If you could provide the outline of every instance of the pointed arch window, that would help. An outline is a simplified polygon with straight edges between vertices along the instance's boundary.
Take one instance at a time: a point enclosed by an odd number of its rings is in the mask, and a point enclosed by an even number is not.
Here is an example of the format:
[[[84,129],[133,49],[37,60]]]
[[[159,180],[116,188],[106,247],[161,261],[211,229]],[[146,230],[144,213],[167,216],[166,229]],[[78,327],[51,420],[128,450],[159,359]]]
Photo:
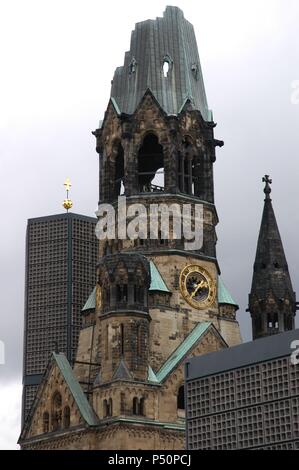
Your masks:
[[[63,419],[63,426],[66,430],[67,429],[70,427],[70,410],[69,406],[67,406],[64,408]]]
[[[151,133],[146,135],[138,154],[138,178],[139,192],[164,192],[164,160],[163,147],[159,143],[158,138],[153,134]]]
[[[43,413],[43,431],[44,433],[48,433],[49,431],[49,414],[47,411]]]
[[[128,288],[127,284],[117,284],[116,287],[116,298],[117,302],[123,303],[127,302],[128,294]]]
[[[181,192],[192,195],[195,195],[197,189],[198,191],[199,171],[199,167],[198,158],[195,157],[193,147],[189,137],[187,135],[182,142],[182,151],[178,153],[177,170],[178,168],[178,187]]]
[[[139,414],[140,416],[144,416],[145,414],[145,399],[146,398],[142,397],[139,402]]]
[[[139,413],[139,406],[138,399],[139,398],[135,397],[133,399],[133,415],[138,415]]]
[[[121,356],[125,355],[124,354],[124,324],[121,324],[120,327],[120,348]]]
[[[109,416],[109,408],[107,400],[105,399],[103,402],[103,416],[104,418]]]
[[[162,70],[163,76],[164,78],[168,78],[170,75],[173,65],[173,61],[169,55],[168,54],[163,57]]]
[[[133,415],[142,416],[146,415],[145,414],[145,399],[146,398],[142,397],[139,399],[138,397],[134,397],[133,400]]]
[[[57,431],[57,430],[61,429],[62,423],[62,399],[61,394],[57,391],[53,394],[52,399],[51,407],[52,405],[51,416],[51,426],[53,431]]]
[[[134,302],[140,304],[144,304],[144,288],[140,286],[136,285],[134,287]]]
[[[119,142],[117,149],[117,151],[114,166],[115,164],[114,173],[115,177],[114,186],[114,196],[116,199],[119,195],[123,195],[125,191],[124,186],[124,176],[125,172],[124,167],[124,151],[122,146]]]

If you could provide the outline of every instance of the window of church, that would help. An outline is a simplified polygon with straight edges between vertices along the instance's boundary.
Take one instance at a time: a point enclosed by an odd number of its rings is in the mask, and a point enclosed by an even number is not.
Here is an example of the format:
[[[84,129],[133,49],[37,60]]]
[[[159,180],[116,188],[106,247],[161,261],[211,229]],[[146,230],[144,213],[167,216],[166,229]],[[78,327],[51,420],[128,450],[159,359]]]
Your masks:
[[[142,397],[139,402],[139,414],[140,416],[144,416],[145,414],[145,401],[144,397]]]
[[[170,67],[169,62],[168,60],[164,59],[163,66],[163,74],[164,78],[167,78],[168,76]]]
[[[120,326],[120,346],[121,354],[123,357],[124,353],[124,326],[122,323]]]
[[[103,416],[104,418],[109,416],[109,409],[107,400],[105,399],[103,402]]]
[[[138,156],[138,176],[139,192],[164,192],[164,162],[163,147],[159,143],[158,138],[153,134],[147,134],[139,151]]]
[[[57,430],[61,429],[62,423],[62,399],[61,395],[57,390],[53,395],[52,400],[52,404],[51,421],[52,431],[57,431]]]
[[[124,194],[124,152],[123,148],[121,144],[119,144],[118,147],[116,156],[115,161],[115,166],[114,173],[115,177],[114,188],[114,196],[115,198],[119,196]]]
[[[113,403],[112,398],[109,398],[108,405],[108,416],[111,416],[109,417],[113,416]]]
[[[143,304],[144,302],[144,288],[136,285],[134,287],[134,302],[136,303]]]
[[[143,397],[139,399],[137,398],[139,397],[134,397],[133,400],[133,415],[140,416],[144,416],[145,412],[145,398]]]
[[[197,170],[198,164],[195,163],[194,153],[192,144],[189,137],[185,137],[182,143],[182,151],[178,153],[178,160],[177,164],[178,174],[178,186],[180,191],[187,194],[194,195],[195,193],[195,185],[198,179]]]
[[[128,286],[125,284],[118,285],[120,284],[116,285],[116,298],[117,302],[127,302],[128,292]]]
[[[43,431],[44,433],[48,433],[49,431],[49,414],[48,412],[44,412],[43,415]]]
[[[64,408],[63,421],[63,426],[66,430],[67,429],[70,427],[70,410],[69,406],[67,406]]]
[[[162,70],[163,76],[164,78],[168,78],[170,75],[171,69],[172,71],[173,61],[172,59],[168,54],[164,56],[162,66]]]

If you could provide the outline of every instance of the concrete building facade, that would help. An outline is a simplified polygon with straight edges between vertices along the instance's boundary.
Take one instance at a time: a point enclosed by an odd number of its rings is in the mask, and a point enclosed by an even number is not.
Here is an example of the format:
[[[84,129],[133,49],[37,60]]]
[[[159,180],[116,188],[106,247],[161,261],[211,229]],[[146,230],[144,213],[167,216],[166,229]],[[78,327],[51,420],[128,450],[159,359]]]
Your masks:
[[[58,215],[48,216],[28,220],[26,239],[25,315],[24,322],[23,392],[23,404],[22,417],[23,423],[28,415],[38,388],[53,350],[57,348],[65,354],[72,365],[74,363],[81,326],[81,311],[87,297],[93,289],[96,276],[96,268],[98,248],[95,233],[96,219],[72,213],[66,213]]]

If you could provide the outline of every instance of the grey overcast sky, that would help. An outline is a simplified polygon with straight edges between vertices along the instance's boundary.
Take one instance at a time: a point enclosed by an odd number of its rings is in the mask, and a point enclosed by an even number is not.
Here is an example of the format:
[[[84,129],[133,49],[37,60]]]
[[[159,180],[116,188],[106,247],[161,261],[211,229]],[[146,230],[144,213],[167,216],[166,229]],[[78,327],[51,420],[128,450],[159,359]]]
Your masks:
[[[159,0],[144,1],[56,0],[0,0],[0,176],[0,203],[2,222],[0,253],[0,298],[1,302],[0,337],[6,348],[6,364],[0,366],[0,448],[15,448],[19,430],[21,390],[25,241],[26,222],[28,218],[62,212],[61,203],[64,197],[63,181],[67,175],[71,178],[75,212],[93,216],[98,198],[98,164],[94,138],[91,134],[104,114],[108,101],[114,69],[123,63],[125,51],[129,49],[131,31],[136,22],[162,15],[167,2]],[[182,0],[169,3],[179,6],[195,28],[209,105],[217,122],[216,137],[225,141],[225,147],[218,150],[215,171],[216,202],[220,221],[218,228],[218,256],[224,281],[240,306],[239,318],[245,342],[251,339],[249,316],[246,310],[256,246],[263,205],[262,176],[267,173],[273,177],[273,201],[295,290],[299,291],[298,209],[299,193],[298,177],[299,167],[298,149],[299,107],[299,86],[299,0]]]

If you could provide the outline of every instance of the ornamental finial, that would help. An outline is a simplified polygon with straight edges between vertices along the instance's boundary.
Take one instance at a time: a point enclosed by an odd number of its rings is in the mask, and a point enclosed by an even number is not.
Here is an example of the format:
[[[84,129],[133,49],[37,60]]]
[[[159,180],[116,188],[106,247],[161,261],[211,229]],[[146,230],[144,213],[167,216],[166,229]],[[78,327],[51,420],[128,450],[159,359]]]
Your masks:
[[[269,175],[265,175],[262,180],[265,184],[264,192],[266,196],[265,200],[269,200],[271,201],[270,195],[272,190],[270,185],[272,184],[272,180]]]
[[[63,203],[63,207],[65,208],[67,212],[72,208],[73,204],[72,200],[69,199],[69,192],[72,185],[70,180],[71,179],[67,178],[64,183],[64,185],[66,189],[66,198]]]

